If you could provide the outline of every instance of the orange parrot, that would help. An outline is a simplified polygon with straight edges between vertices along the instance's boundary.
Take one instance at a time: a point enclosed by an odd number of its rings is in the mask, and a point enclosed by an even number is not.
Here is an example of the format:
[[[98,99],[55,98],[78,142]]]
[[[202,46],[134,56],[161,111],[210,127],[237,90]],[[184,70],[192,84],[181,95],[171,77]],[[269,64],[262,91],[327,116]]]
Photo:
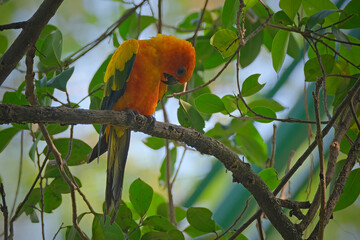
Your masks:
[[[122,43],[115,52],[110,61],[104,76],[105,87],[101,107],[102,110],[133,110],[144,115],[153,115],[158,102],[163,96],[167,89],[167,85],[182,84],[190,80],[195,66],[195,51],[193,47],[189,42],[170,36],[158,34],[157,36],[147,40],[128,40]],[[113,208],[114,210],[110,223],[114,223],[121,200],[124,172],[130,141],[130,130],[126,128],[117,126],[103,125],[100,130],[99,141],[90,154],[88,160],[89,163],[108,150],[107,165],[107,175],[105,201],[106,206],[105,213],[107,216]]]

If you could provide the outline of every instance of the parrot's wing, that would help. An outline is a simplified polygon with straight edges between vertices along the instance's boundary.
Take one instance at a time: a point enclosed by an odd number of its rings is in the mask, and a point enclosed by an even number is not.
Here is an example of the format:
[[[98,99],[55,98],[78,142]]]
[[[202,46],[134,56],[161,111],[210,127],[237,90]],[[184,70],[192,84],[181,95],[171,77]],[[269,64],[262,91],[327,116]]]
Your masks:
[[[105,83],[104,93],[100,108],[102,110],[112,110],[114,105],[124,94],[126,90],[127,83],[135,61],[136,55],[138,53],[139,45],[137,40],[132,39],[126,41],[121,44],[115,52],[110,61],[107,68],[104,79]],[[88,158],[87,162],[90,162],[97,158],[101,155],[108,150],[108,143],[104,134],[106,125],[102,125],[99,136],[99,140],[98,144],[94,147]]]
[[[138,52],[139,45],[137,41],[133,39],[123,42],[119,47],[114,54],[109,64],[106,72],[104,81],[106,82],[104,92],[103,99],[101,105],[101,110],[111,110],[120,97],[122,97],[126,90],[127,84],[136,56]]]

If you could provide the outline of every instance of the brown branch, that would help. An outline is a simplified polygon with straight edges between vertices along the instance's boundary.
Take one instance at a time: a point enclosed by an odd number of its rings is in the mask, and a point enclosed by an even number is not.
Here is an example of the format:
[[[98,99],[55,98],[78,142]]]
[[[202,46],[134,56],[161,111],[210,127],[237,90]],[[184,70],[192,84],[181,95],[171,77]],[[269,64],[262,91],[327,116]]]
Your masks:
[[[79,226],[77,220],[77,208],[75,198],[75,190],[77,187],[75,181],[70,180],[70,179],[65,171],[64,164],[63,160],[60,153],[57,149],[52,140],[51,137],[43,123],[38,124],[38,125],[41,132],[44,138],[49,149],[53,154],[60,172],[63,178],[68,185],[70,189],[72,203],[73,223],[75,228],[78,232],[80,237],[83,239],[88,239],[82,231]],[[35,52],[35,47],[31,46],[26,56],[26,63],[27,69],[25,79],[26,86],[25,95],[31,105],[38,105],[39,103],[34,93],[34,81],[33,64],[33,60]]]
[[[27,23],[26,21],[21,21],[23,22],[16,22],[8,24],[0,25],[0,31],[12,29],[18,29],[23,28],[25,27]]]
[[[356,162],[358,158],[358,155],[360,151],[360,135],[358,135],[356,140],[350,149],[345,164],[342,169],[335,183],[334,188],[334,189],[328,200],[326,209],[325,214],[324,224],[327,225],[331,217],[335,207],[338,201],[344,190],[345,184],[348,178],[350,173]],[[308,239],[317,239],[317,237],[319,230],[319,223],[318,223],[314,230]]]
[[[30,19],[26,21],[26,25],[24,27],[22,31],[11,46],[9,47],[0,60],[0,86],[16,66],[17,64],[25,54],[29,46],[33,45],[39,37],[41,32],[48,22],[54,15],[58,8],[64,0],[44,0],[38,9]]]
[[[133,117],[130,113],[115,111],[85,110],[66,108],[59,108],[35,106],[21,106],[2,104],[0,107],[0,123],[21,122],[53,123],[72,124],[101,124],[120,125],[135,131],[140,131],[153,136],[183,142],[190,146],[195,148],[201,153],[212,155],[219,159],[225,166],[228,170],[232,172],[234,181],[243,184],[252,194],[275,227],[282,234],[284,238],[293,239],[300,239],[299,233],[295,230],[294,226],[290,221],[277,203],[274,196],[260,177],[251,170],[250,166],[242,161],[239,156],[217,140],[200,133],[192,129],[182,127],[170,124],[155,122],[154,127],[151,129],[151,124],[147,117],[140,115]]]
[[[316,146],[316,141],[313,141],[310,145],[300,157],[296,162],[292,168],[288,171],[282,179],[280,183],[277,187],[273,192],[274,195],[277,195],[287,183],[294,174],[301,166],[307,158],[312,152]],[[360,87],[360,81],[357,81],[354,85],[348,92],[348,94],[342,102],[337,108],[333,116],[329,121],[327,125],[323,128],[322,132],[322,136],[325,136],[330,130],[333,126],[335,122],[343,111],[343,110],[350,102],[354,95]],[[255,220],[262,214],[262,210],[258,210],[255,214],[238,229],[234,235],[234,239],[243,231]],[[357,93],[355,97],[356,97],[356,104],[359,104],[359,93]]]
[[[352,121],[352,114],[349,110],[343,119],[339,121],[336,127],[336,133],[334,137],[330,146],[329,153],[326,176],[326,184],[328,185],[333,178],[335,173],[336,165],[337,158],[340,152],[340,143],[344,137]],[[312,221],[317,211],[320,204],[320,188],[318,188],[313,200],[310,208],[303,220],[298,226],[301,231],[304,231]]]
[[[317,124],[316,125],[316,140],[318,148],[319,155],[320,173],[320,194],[321,204],[319,218],[320,216],[320,226],[318,238],[322,240],[324,236],[324,220],[326,204],[326,189],[327,183],[326,185],[325,168],[325,163],[323,147],[323,138],[321,130],[320,117],[320,108],[319,99],[320,91],[322,80],[322,78],[316,82],[316,89],[314,94],[313,92],[314,101],[315,115]],[[322,65],[321,60],[320,58],[319,60],[319,64]]]
[[[3,184],[4,183],[0,182],[0,193],[2,200],[2,204],[0,204],[0,210],[2,211],[4,219],[4,240],[8,240],[8,210],[6,202],[6,196]]]

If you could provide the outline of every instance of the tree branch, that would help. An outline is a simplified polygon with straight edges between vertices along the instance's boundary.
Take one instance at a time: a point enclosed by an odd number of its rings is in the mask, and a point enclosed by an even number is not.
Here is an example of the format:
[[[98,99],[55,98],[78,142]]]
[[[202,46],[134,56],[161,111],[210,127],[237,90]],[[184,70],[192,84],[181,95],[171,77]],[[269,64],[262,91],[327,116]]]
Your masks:
[[[36,42],[40,35],[43,29],[51,18],[52,18],[59,7],[64,0],[44,0],[38,9],[30,19],[26,21],[22,31],[11,46],[9,47],[0,60],[0,87],[7,77],[16,66],[17,64],[25,54],[27,50],[28,46],[32,45]]]
[[[150,121],[147,117],[140,115],[134,117],[130,114],[125,112],[113,111],[88,110],[65,108],[44,107],[38,106],[20,106],[16,105],[2,104],[0,107],[0,123],[20,122],[43,123],[80,124],[101,124],[120,125],[135,131],[140,131],[153,136],[183,142],[190,146],[195,148],[201,153],[214,156],[220,160],[228,170],[233,173],[233,181],[240,183],[251,192],[264,212],[275,227],[285,239],[301,239],[300,233],[298,233],[293,224],[288,218],[277,203],[275,197],[266,185],[257,174],[252,171],[249,165],[240,160],[239,156],[217,140],[200,133],[192,129],[165,123],[156,122],[152,128]]]

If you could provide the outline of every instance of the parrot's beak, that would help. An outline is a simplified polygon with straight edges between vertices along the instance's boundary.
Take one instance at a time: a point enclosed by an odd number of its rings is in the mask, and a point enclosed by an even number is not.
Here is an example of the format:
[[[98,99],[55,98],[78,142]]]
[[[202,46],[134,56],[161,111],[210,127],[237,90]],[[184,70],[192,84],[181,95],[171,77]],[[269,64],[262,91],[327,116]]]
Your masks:
[[[164,73],[165,81],[162,80],[162,82],[168,85],[174,85],[179,83],[179,82],[175,77],[170,74]]]

